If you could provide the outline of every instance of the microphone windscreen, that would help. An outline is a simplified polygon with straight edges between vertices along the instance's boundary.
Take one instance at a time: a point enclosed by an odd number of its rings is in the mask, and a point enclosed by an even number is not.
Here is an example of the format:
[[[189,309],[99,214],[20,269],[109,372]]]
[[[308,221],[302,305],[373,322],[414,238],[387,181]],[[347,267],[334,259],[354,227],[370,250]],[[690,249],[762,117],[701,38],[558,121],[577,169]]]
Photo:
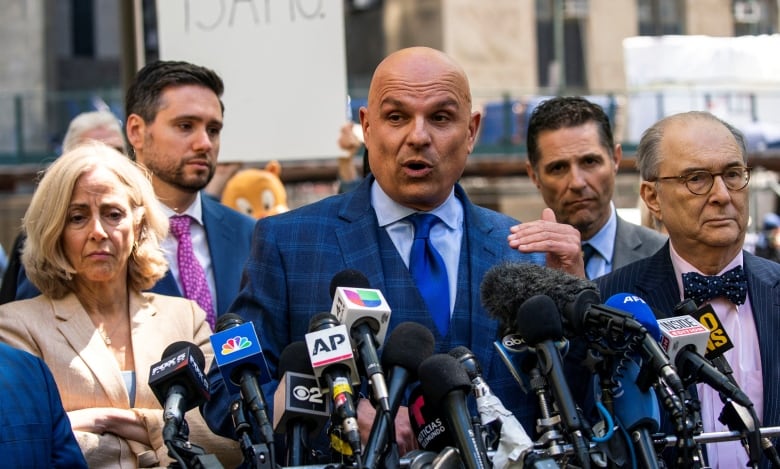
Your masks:
[[[219,333],[226,330],[236,326],[242,325],[244,321],[242,317],[234,313],[226,313],[218,317],[215,326],[215,332]]]
[[[338,318],[329,312],[323,312],[317,314],[310,318],[308,332],[313,332],[333,327],[340,325]]]
[[[560,312],[556,304],[549,296],[543,295],[537,295],[531,297],[522,304],[518,311],[515,326],[517,332],[529,346],[534,346],[546,340],[556,341],[563,338],[563,329]]]
[[[205,367],[205,357],[201,349],[196,345],[187,341],[179,341],[173,343],[166,347],[161,357],[162,360],[181,351],[189,350],[192,357],[201,370]]]
[[[396,366],[402,367],[415,375],[414,379],[421,363],[433,354],[435,347],[435,340],[431,331],[417,322],[402,322],[392,330],[384,345],[382,353],[382,366],[388,370]]]
[[[352,269],[348,269],[339,272],[333,276],[329,286],[330,297],[333,298],[338,287],[365,288],[371,288],[370,284],[366,276],[362,272]]]
[[[566,273],[562,271],[528,263],[514,263],[506,262],[495,266],[488,270],[481,283],[481,302],[489,314],[499,320],[503,329],[502,336],[510,332],[506,329],[514,326],[514,319],[521,304],[533,296],[541,294],[547,295],[554,300],[559,311],[563,312],[569,303],[575,302],[577,295],[584,290],[591,290],[598,296],[598,289],[595,283]]]
[[[461,390],[465,392],[470,392],[472,385],[471,381],[466,371],[457,359],[447,354],[440,353],[432,355],[421,363],[418,372],[426,402],[433,403],[438,403],[442,401],[446,395],[455,390]]]
[[[286,372],[292,372],[312,375],[314,374],[309,356],[307,347],[305,341],[295,341],[286,346],[280,355],[278,368],[278,372],[280,379]]]
[[[652,338],[657,342],[661,340],[661,330],[656,318],[651,309],[643,299],[637,296],[627,293],[618,293],[610,297],[605,303],[605,305],[633,315],[634,319],[645,327]]]

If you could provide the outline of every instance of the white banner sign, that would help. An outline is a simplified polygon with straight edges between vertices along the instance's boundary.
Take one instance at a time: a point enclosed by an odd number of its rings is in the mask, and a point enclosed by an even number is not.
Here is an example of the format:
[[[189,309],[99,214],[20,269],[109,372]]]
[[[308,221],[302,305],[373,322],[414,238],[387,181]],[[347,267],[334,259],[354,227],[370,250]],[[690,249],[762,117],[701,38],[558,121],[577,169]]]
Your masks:
[[[224,104],[225,112],[220,161],[255,161],[333,158],[341,154],[337,142],[340,127],[347,119],[347,91],[343,2],[331,0],[157,0],[157,11],[160,58],[164,60],[183,60],[214,69],[225,82]]]

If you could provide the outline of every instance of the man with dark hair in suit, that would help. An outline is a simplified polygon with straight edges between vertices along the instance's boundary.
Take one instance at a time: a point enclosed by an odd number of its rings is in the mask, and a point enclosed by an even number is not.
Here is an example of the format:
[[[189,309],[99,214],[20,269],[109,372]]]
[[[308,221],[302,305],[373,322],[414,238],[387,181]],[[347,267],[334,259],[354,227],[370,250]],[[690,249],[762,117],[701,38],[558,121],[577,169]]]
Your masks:
[[[86,461],[74,436],[68,416],[63,407],[59,392],[49,369],[41,359],[31,354],[0,343],[0,363],[4,364],[0,377],[0,456],[3,467],[48,468],[74,469],[87,467]]]
[[[554,212],[558,222],[570,224],[580,231],[585,255],[585,267],[587,278],[595,278],[622,266],[655,253],[666,242],[666,237],[655,231],[629,222],[618,216],[612,200],[616,177],[622,156],[622,146],[614,143],[609,117],[600,106],[581,97],[557,97],[544,101],[535,108],[530,118],[527,135],[528,160],[526,164],[527,173],[539,190],[545,202]]]
[[[626,266],[596,280],[604,298],[623,292],[632,293],[642,298],[660,314],[671,315],[675,306],[683,299],[692,299],[700,306],[707,303],[711,305],[735,346],[724,354],[740,386],[751,399],[763,426],[780,425],[780,369],[777,358],[780,354],[780,265],[753,255],[743,249],[749,214],[749,198],[748,183],[751,169],[746,166],[746,147],[742,134],[731,125],[706,112],[688,112],[665,117],[643,133],[637,152],[641,183],[640,194],[649,209],[668,229],[669,242],[654,255]],[[744,467],[748,458],[738,441],[708,444],[707,451],[711,466],[725,468]],[[698,396],[702,405],[702,418],[705,432],[727,430],[718,420],[722,404],[717,392],[707,386],[698,385]]]
[[[519,225],[517,247],[512,248],[506,243],[515,219],[474,205],[458,183],[473,148],[481,116],[473,111],[467,77],[461,67],[441,51],[417,46],[391,54],[377,67],[370,85],[367,107],[361,108],[360,116],[371,172],[355,190],[257,222],[251,256],[245,267],[242,288],[230,311],[254,322],[273,377],[280,353],[289,343],[304,339],[311,316],[331,309],[330,283],[335,274],[350,268],[365,274],[372,288],[381,290],[393,310],[389,330],[405,321],[414,321],[429,327],[435,336],[437,352],[445,352],[457,346],[468,346],[482,364],[485,378],[503,402],[530,430],[539,411],[534,398],[522,394],[492,346],[498,336],[498,322],[488,316],[480,301],[480,284],[487,269],[505,260],[543,264],[583,275],[578,232],[571,226],[545,219]],[[410,270],[414,255],[415,222],[424,217],[433,222],[428,239],[446,268],[437,295],[426,296]],[[232,434],[227,408],[229,403],[221,377],[212,370],[210,377],[212,398],[204,407],[204,414],[212,429],[222,434]],[[405,407],[395,420],[400,452],[415,447]],[[357,413],[364,442],[373,420],[373,406],[361,399]]]
[[[132,150],[131,156],[150,171],[155,192],[171,222],[171,232],[161,244],[169,262],[169,273],[154,286],[153,292],[196,299],[206,313],[213,330],[215,317],[225,312],[239,291],[241,269],[249,254],[254,219],[237,212],[204,195],[203,190],[214,175],[220,146],[224,107],[221,97],[225,85],[213,70],[186,62],[172,61],[156,61],[145,66],[136,75],[127,92],[125,105],[127,138]],[[206,281],[201,288],[189,285],[183,275],[198,269],[197,277]],[[175,221],[182,218],[189,222],[189,227],[182,228],[187,239],[184,244],[176,234]],[[186,243],[198,262],[184,262],[181,249]]]

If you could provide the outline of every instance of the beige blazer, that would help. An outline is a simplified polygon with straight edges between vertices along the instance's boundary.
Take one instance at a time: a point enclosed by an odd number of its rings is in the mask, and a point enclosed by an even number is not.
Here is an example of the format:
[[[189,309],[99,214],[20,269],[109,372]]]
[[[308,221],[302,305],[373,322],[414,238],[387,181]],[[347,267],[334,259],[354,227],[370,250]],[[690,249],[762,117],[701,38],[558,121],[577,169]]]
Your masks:
[[[52,371],[66,411],[95,407],[130,408],[129,396],[117,363],[98,331],[74,294],[70,294],[59,301],[41,295],[32,299],[13,302],[0,306],[0,340],[42,358]],[[178,341],[187,341],[198,345],[204,353],[207,370],[214,358],[209,339],[211,332],[203,311],[195,302],[182,298],[146,293],[133,293],[130,297],[131,335],[136,372],[135,412],[144,420],[152,447],[111,434],[98,434],[80,431],[74,432],[90,467],[124,468],[166,466],[172,461],[162,440],[163,413],[161,405],[148,385],[150,366],[160,361],[167,346]],[[210,454],[215,454],[226,468],[235,467],[243,459],[237,442],[217,436],[210,431],[196,408],[188,411],[185,418],[190,428],[190,441],[202,447]]]

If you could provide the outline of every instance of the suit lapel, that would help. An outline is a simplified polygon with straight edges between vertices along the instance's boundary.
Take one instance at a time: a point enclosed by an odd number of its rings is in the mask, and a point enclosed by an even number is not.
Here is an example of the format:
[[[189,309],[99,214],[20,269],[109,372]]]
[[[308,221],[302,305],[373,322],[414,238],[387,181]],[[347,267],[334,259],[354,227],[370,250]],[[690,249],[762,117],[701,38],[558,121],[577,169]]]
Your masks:
[[[469,200],[460,186],[456,184],[456,194],[462,202],[464,209],[464,237],[467,243],[468,255],[468,264],[464,264],[462,268],[468,268],[470,291],[458,291],[457,295],[470,295],[469,299],[471,327],[470,347],[474,353],[480,354],[486,362],[481,365],[486,369],[492,369],[492,362],[495,358],[492,344],[497,338],[498,321],[489,319],[482,306],[480,291],[481,282],[487,270],[497,264],[500,259],[497,245],[508,248],[503,243],[507,240],[499,240],[498,243],[492,240],[495,228],[483,218],[475,215],[476,208]]]
[[[149,342],[165,335],[159,328],[160,321],[151,321],[150,319],[158,314],[157,308],[145,295],[133,293],[130,298],[131,336],[135,365],[147,363],[153,364],[158,362],[164,358],[159,355],[159,345],[163,345],[167,348],[169,344],[155,344],[155,346],[146,346]],[[145,370],[136,368],[136,407],[154,406],[155,402],[144,402],[144,397],[150,394],[138,391],[148,387],[149,370]]]
[[[363,273],[368,279],[371,287],[386,292],[387,285],[385,283],[381,255],[377,255],[376,249],[361,249],[365,246],[379,246],[377,218],[375,213],[370,204],[370,187],[374,177],[368,177],[362,184],[351,193],[346,194],[347,199],[339,212],[339,218],[345,222],[340,229],[336,232],[336,236],[345,266]],[[354,195],[359,191],[368,192],[360,197]]]
[[[670,255],[670,246],[668,241],[664,247],[646,260],[647,264],[642,269],[642,273],[635,284],[640,297],[644,299],[655,311],[658,317],[667,317],[672,315],[674,308],[680,301],[680,293]]]
[[[114,407],[125,408],[129,405],[129,398],[118,366],[111,353],[107,348],[100,334],[74,294],[70,294],[61,300],[54,303],[55,314],[59,320],[58,329],[78,356],[91,371],[95,380]]]

